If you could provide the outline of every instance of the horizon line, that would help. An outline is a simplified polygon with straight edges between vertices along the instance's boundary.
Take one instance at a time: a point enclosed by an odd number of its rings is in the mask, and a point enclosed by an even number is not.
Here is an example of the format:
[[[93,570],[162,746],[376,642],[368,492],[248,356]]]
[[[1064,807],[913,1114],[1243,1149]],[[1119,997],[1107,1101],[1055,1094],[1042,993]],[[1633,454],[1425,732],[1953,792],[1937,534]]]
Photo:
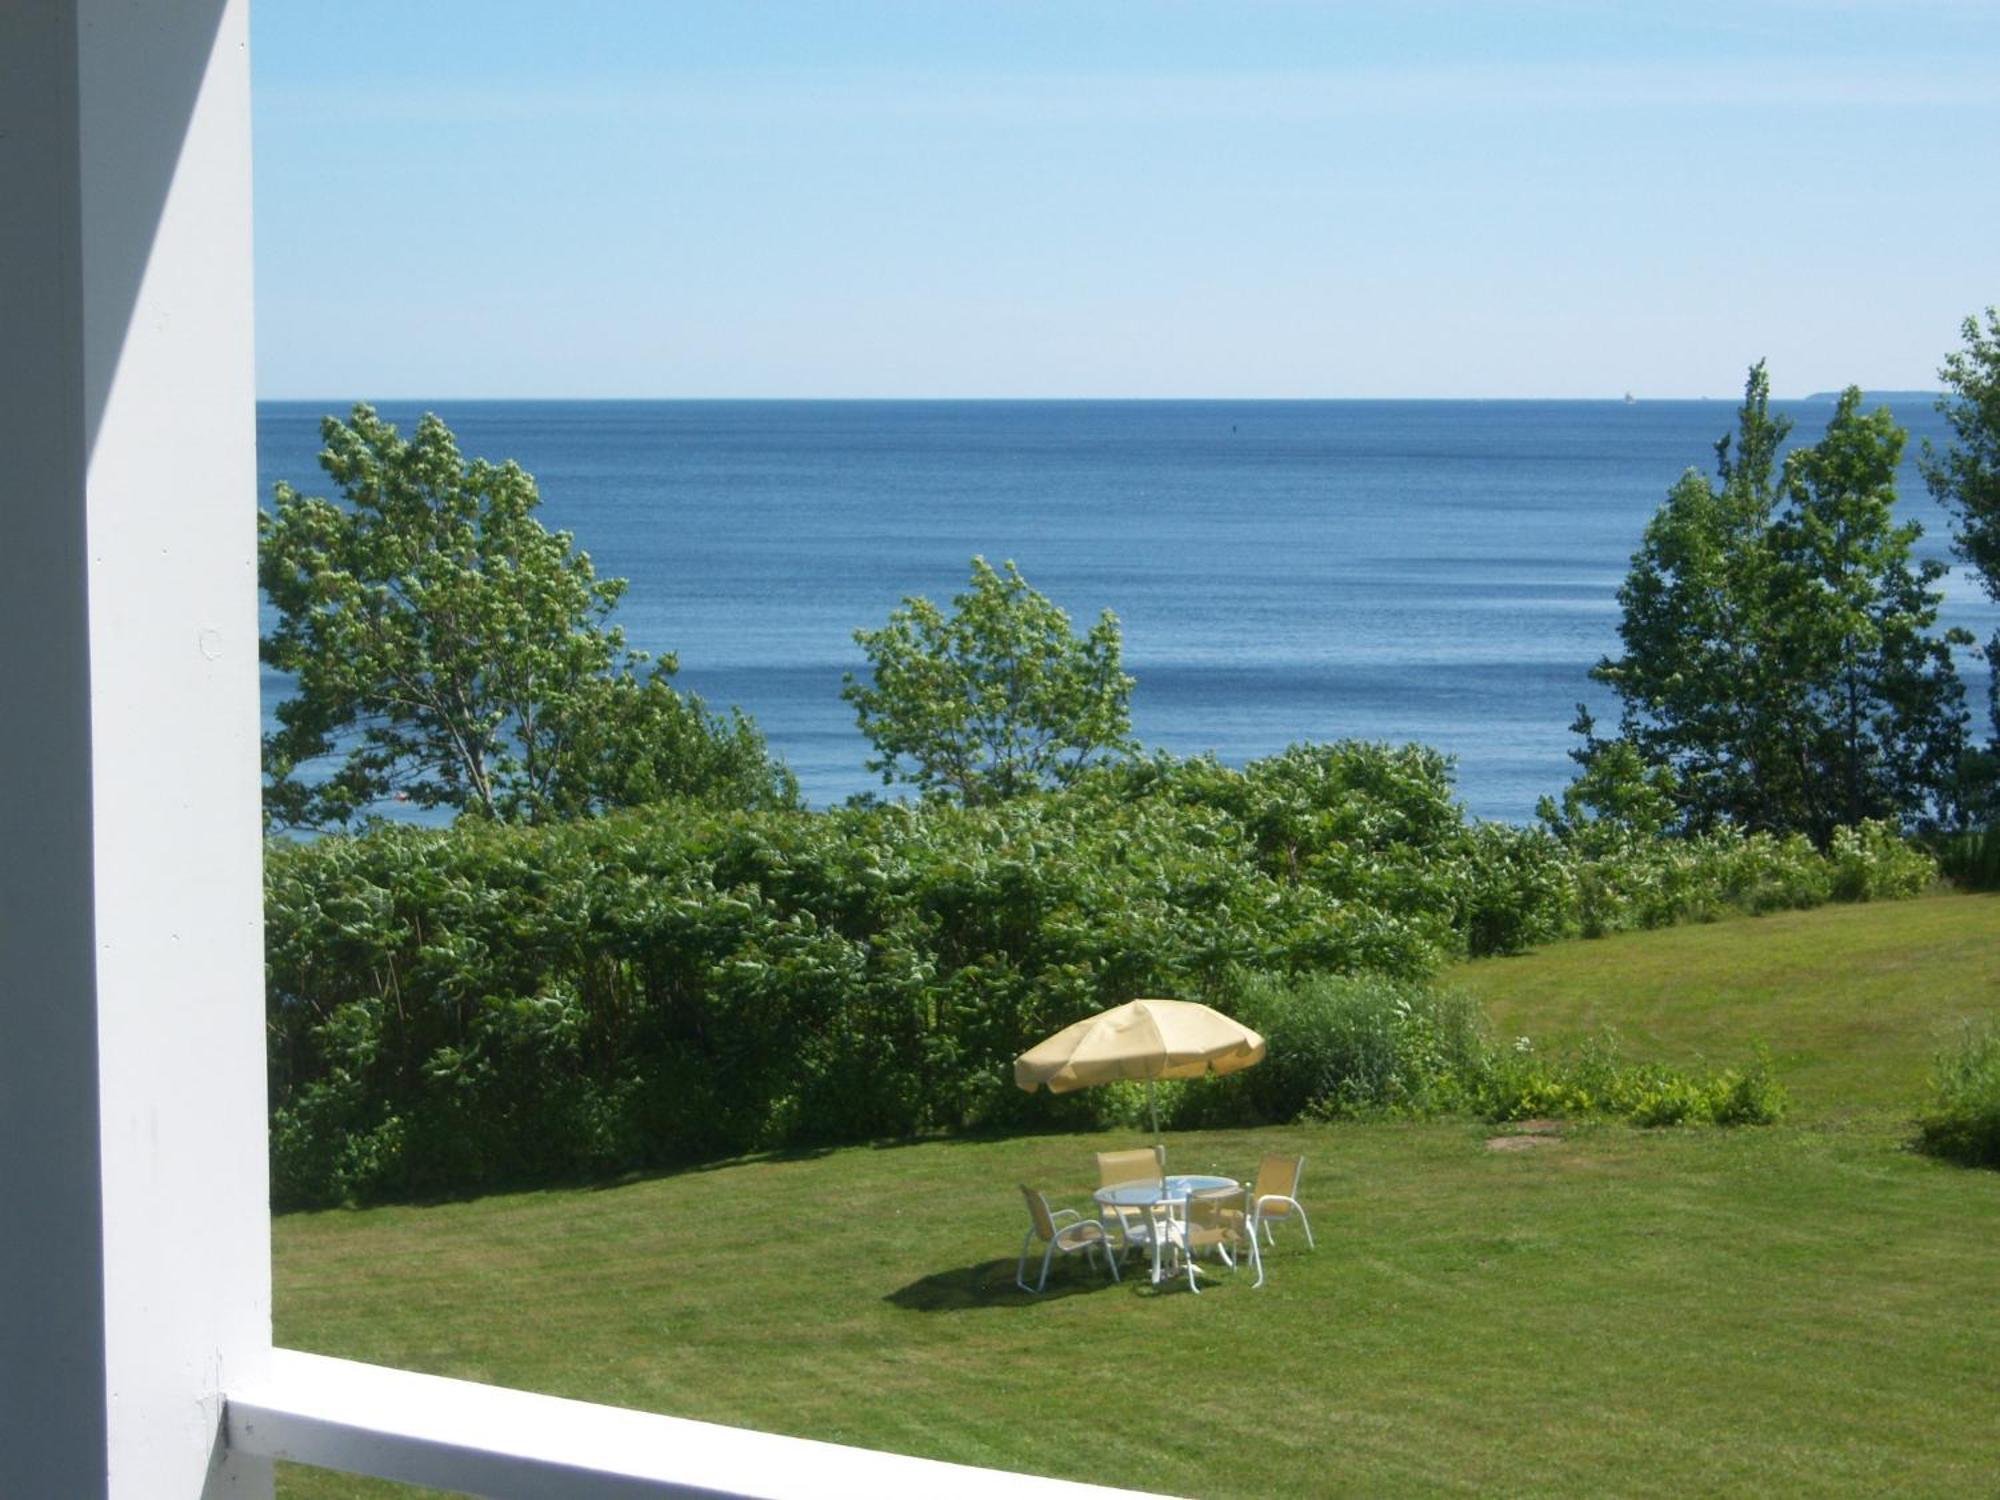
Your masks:
[[[1235,405],[1409,403],[1496,404],[1542,402],[1613,404],[1740,402],[1742,393],[1649,396],[1623,391],[1614,395],[1402,395],[1340,396],[1294,395],[1238,396],[1214,395],[655,395],[576,395],[382,394],[360,397],[257,394],[257,404],[338,405],[432,402],[504,404],[946,404],[1231,404]],[[1940,389],[1860,386],[1863,397],[1936,399],[1948,394]],[[1774,396],[1775,402],[1832,401],[1844,388]]]

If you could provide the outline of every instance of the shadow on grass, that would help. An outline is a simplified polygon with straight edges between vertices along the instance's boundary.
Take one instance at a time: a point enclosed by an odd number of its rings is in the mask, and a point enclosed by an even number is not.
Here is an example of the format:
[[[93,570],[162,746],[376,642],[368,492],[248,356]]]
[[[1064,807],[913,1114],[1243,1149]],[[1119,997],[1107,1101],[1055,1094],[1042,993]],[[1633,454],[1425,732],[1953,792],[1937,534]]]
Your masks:
[[[929,1134],[790,1146],[677,1162],[668,1162],[570,1181],[529,1183],[527,1188],[579,1188],[590,1191],[611,1190],[645,1182],[734,1169],[747,1165],[806,1163],[857,1150],[886,1152],[917,1148],[967,1146],[1034,1136],[1075,1133],[1052,1127],[1027,1131],[1010,1131],[1002,1128],[972,1130],[947,1134]],[[483,1188],[468,1196],[479,1196],[495,1190]]]
[[[1016,1261],[1009,1259],[984,1261],[964,1267],[927,1275],[885,1296],[883,1300],[905,1310],[923,1312],[950,1312],[1041,1303],[1075,1295],[1119,1290],[1102,1271],[1078,1261],[1052,1264],[1046,1289],[1040,1294],[1020,1290],[1015,1281]],[[1031,1280],[1036,1274],[1040,1257],[1031,1255],[1027,1271]]]

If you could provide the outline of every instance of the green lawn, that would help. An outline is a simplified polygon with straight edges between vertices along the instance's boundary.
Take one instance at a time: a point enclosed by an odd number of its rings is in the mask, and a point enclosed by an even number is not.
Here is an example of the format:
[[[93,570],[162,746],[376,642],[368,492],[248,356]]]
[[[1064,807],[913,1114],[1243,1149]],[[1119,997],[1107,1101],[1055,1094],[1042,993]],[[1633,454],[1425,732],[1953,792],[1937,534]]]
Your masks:
[[[1631,1058],[1686,1063],[1705,1058],[1718,1065],[1743,1061],[1755,1040],[1768,1044],[1799,1119],[1820,1121],[1868,1116],[1886,1128],[1910,1115],[1922,1095],[1932,1055],[1965,1018],[2000,1016],[2000,894],[1944,895],[1917,901],[1838,906],[1559,945],[1526,956],[1461,964],[1443,978],[1475,994],[1502,1034],[1530,1034],[1538,1043],[1577,1039],[1609,1027]]]
[[[288,1216],[276,1222],[277,1336],[294,1347],[778,1431],[1199,1496],[1989,1493],[2000,1465],[2000,1320],[1991,1315],[2000,1254],[2000,1175],[1939,1166],[1901,1145],[1937,1027],[1958,1015],[2000,1008],[2000,899],[1944,898],[1630,936],[1460,969],[1452,978],[1487,998],[1504,1029],[1549,1037],[1615,1023],[1632,1055],[1736,1057],[1762,1035],[1801,1105],[1793,1124],[1743,1132],[1582,1127],[1531,1153],[1494,1153],[1476,1123],[1344,1125],[1170,1136],[1175,1166],[1248,1174],[1262,1149],[1302,1150],[1319,1250],[1287,1236],[1260,1291],[1239,1280],[1203,1296],[1105,1284],[1073,1263],[1038,1300],[1012,1289],[1022,1179],[1082,1205],[1104,1135],[930,1144],[745,1162],[596,1190],[517,1195],[449,1206]],[[281,1485],[288,1498],[402,1492],[295,1469]]]

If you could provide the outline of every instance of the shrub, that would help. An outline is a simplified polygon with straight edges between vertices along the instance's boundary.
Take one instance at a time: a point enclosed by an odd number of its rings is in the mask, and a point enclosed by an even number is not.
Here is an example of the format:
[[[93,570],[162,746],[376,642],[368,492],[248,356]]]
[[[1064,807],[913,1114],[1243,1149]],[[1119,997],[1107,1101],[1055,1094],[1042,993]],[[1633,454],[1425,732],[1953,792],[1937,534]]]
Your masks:
[[[1463,1101],[1466,1080],[1478,1072],[1484,1053],[1484,1021],[1475,1004],[1463,994],[1381,977],[1315,976],[1286,981],[1263,978],[1249,983],[1233,1002],[1236,1014],[1265,1035],[1270,1049],[1265,1062],[1241,1075],[1243,1092],[1260,1118],[1275,1120],[1347,1117],[1370,1114],[1432,1115],[1457,1107]]]
[[[1459,844],[1457,866],[1459,901],[1456,924],[1469,954],[1476,956],[1518,953],[1577,932],[1577,864],[1558,841],[1544,831],[1487,823],[1469,828]]]
[[[1919,1117],[1918,1148],[1927,1153],[1972,1166],[2000,1167],[2000,1027],[1990,1022],[1981,1025],[1967,1024],[1955,1041],[1940,1052],[1933,1066],[1930,1103]]]
[[[1311,887],[1330,898],[1392,912],[1438,951],[1476,956],[1511,953],[1564,938],[1816,906],[1830,900],[1882,899],[1917,894],[1935,877],[1932,862],[1879,821],[1836,832],[1830,854],[1821,854],[1804,835],[1747,834],[1732,827],[1689,837],[1646,836],[1630,818],[1573,821],[1557,815],[1546,829],[1467,821],[1452,798],[1449,759],[1423,747],[1346,743],[1298,746],[1235,771],[1207,758],[1176,760],[1166,756],[1098,772],[1078,783],[1079,793],[1108,804],[1167,803],[1221,814],[1238,833],[1261,872],[1285,887]]]
[[[1938,867],[1931,857],[1898,836],[1890,826],[1877,820],[1834,830],[1830,851],[1833,899],[1844,901],[1905,898],[1919,894],[1937,879]]]
[[[1614,931],[1657,928],[1692,921],[1710,921],[1732,912],[1756,914],[1782,909],[1811,907],[1827,901],[1831,888],[1826,862],[1800,834],[1781,839],[1766,834],[1748,835],[1728,828],[1700,836],[1627,842],[1585,860],[1579,877],[1582,935],[1595,936]]]
[[[1237,831],[1256,870],[1282,887],[1311,889],[1341,904],[1355,903],[1395,913],[1440,953],[1464,951],[1458,924],[1461,875],[1450,856],[1467,831],[1463,813],[1453,797],[1450,760],[1421,745],[1392,746],[1349,741],[1292,747],[1235,771],[1206,756],[1182,760],[1163,755],[1094,773],[1078,785],[1079,795],[1109,802],[1163,804],[1218,813]]]
[[[1724,1126],[1775,1124],[1783,1118],[1789,1106],[1788,1095],[1775,1076],[1768,1050],[1760,1045],[1750,1065],[1740,1069],[1728,1069],[1711,1081],[1709,1096],[1710,1117],[1715,1124]]]

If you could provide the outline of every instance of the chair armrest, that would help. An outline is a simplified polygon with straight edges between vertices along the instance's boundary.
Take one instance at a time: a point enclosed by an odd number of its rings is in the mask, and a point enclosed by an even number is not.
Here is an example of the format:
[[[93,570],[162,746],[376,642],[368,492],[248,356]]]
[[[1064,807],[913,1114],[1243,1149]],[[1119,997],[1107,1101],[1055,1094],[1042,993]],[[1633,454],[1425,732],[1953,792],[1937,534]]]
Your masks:
[[[1051,1223],[1061,1223],[1067,1220],[1081,1220],[1081,1215],[1078,1210],[1069,1208],[1051,1210]]]
[[[1111,1242],[1107,1229],[1100,1220],[1077,1218],[1056,1226],[1055,1243],[1066,1250],[1072,1247],[1065,1243],[1065,1236],[1075,1236],[1081,1231],[1096,1230],[1096,1242],[1102,1242],[1109,1249]],[[1077,1245],[1087,1245],[1095,1242],[1087,1238],[1071,1242]]]

